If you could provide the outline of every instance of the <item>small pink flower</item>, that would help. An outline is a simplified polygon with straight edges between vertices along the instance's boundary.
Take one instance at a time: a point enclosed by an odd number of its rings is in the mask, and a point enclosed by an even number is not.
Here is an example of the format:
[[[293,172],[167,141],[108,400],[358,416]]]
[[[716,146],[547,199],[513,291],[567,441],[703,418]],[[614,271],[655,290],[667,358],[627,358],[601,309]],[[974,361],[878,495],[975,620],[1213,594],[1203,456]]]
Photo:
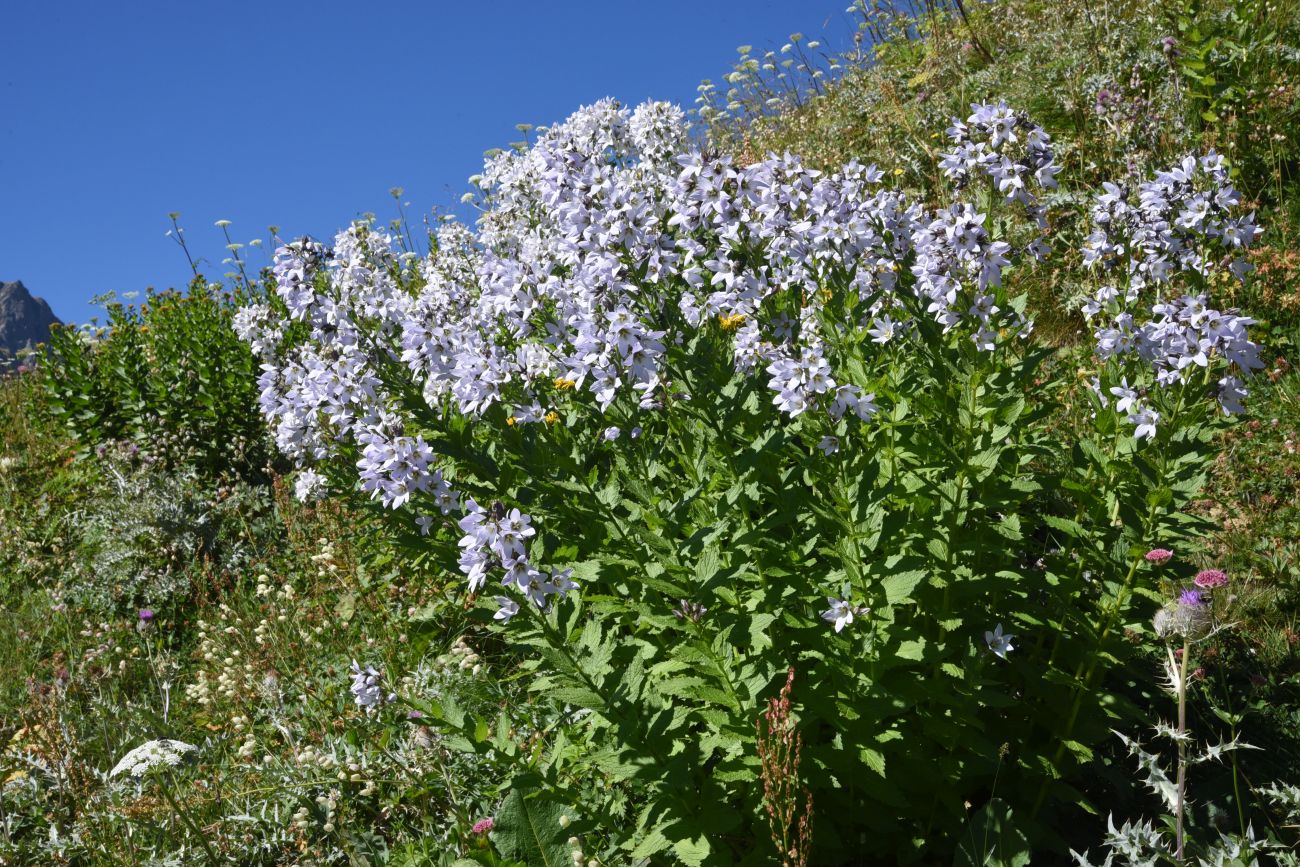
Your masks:
[[[1145,556],[1146,561],[1156,565],[1162,565],[1173,557],[1173,552],[1167,549],[1161,548],[1155,548],[1148,552]]]
[[[490,817],[479,820],[471,827],[474,834],[485,834],[492,830],[494,826],[494,819]]]
[[[1216,569],[1207,569],[1199,572],[1193,579],[1195,585],[1203,589],[1212,589],[1224,586],[1229,582],[1228,576],[1223,571]]]

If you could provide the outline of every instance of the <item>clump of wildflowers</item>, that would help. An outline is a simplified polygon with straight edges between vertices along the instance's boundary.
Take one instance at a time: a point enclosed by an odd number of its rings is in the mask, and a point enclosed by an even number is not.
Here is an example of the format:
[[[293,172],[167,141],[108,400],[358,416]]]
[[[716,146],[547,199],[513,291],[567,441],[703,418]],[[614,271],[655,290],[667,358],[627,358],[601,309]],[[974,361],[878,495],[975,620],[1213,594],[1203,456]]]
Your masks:
[[[1244,254],[1261,232],[1252,215],[1240,215],[1241,194],[1231,185],[1224,159],[1213,151],[1201,157],[1186,156],[1178,165],[1135,187],[1106,182],[1092,209],[1094,229],[1084,247],[1084,262],[1119,280],[1105,284],[1081,307],[1094,328],[1096,356],[1104,362],[1113,360],[1129,372],[1110,392],[1119,398],[1116,408],[1134,428],[1137,438],[1152,438],[1163,415],[1153,404],[1151,391],[1186,385],[1194,376],[1216,382],[1218,403],[1225,414],[1241,413],[1247,392],[1244,378],[1260,367],[1259,348],[1247,335],[1252,318],[1210,308],[1205,297],[1210,278],[1223,268],[1241,282],[1250,268]],[[1128,374],[1152,384],[1129,386]],[[1129,358],[1142,362],[1139,366],[1127,367]]]
[[[964,189],[976,174],[985,175],[1007,202],[1018,202],[1024,206],[1027,214],[1042,228],[1046,228],[1046,211],[1030,191],[1030,183],[1042,189],[1054,189],[1057,185],[1055,177],[1061,169],[1055,162],[1049,135],[1026,116],[1011,109],[1005,101],[997,104],[972,104],[972,113],[964,122],[954,117],[947,133],[956,148],[944,155],[939,165],[944,174],[954,181],[959,190]]]
[[[514,586],[538,607],[544,608],[552,595],[565,593],[577,586],[571,579],[572,569],[544,573],[532,566],[526,553],[526,541],[537,532],[531,525],[531,517],[515,509],[506,510],[502,504],[496,502],[487,511],[472,499],[466,502],[466,514],[457,524],[464,534],[459,543],[462,552],[459,563],[461,570],[468,578],[470,590],[475,591],[482,587],[489,573],[499,569],[503,573],[502,582],[507,587]],[[495,618],[507,621],[519,608],[507,597],[497,597],[500,609]]]
[[[322,494],[326,483],[309,466],[347,454],[354,457],[360,488],[389,509],[413,508],[421,534],[429,532],[434,509],[447,516],[464,501],[429,442],[408,426],[413,410],[422,418],[504,412],[508,426],[556,424],[570,408],[600,417],[619,408],[620,425],[601,424],[605,442],[642,433],[636,417],[695,398],[666,375],[666,353],[705,332],[717,333],[739,372],[765,377],[773,405],[789,417],[818,414],[832,422],[872,423],[876,399],[844,364],[839,347],[851,330],[877,348],[916,338],[919,317],[963,334],[984,353],[1027,336],[1033,325],[1000,297],[999,288],[1016,251],[990,233],[989,216],[962,202],[932,212],[882,184],[882,171],[852,162],[831,173],[808,168],[793,154],[773,155],[746,167],[690,146],[681,109],[650,102],[630,111],[609,98],[581,109],[562,123],[539,130],[532,146],[490,155],[475,182],[480,213],[475,231],[450,221],[436,229],[432,252],[423,259],[395,252],[397,239],[362,221],[337,234],[331,248],[307,238],[284,245],[274,255],[275,298],[241,312],[238,332],[262,358],[260,406],[280,450],[303,468],[297,489],[303,500]],[[1045,214],[1028,187],[1051,189],[1057,172],[1046,132],[1001,103],[973,106],[970,119],[953,124],[957,150],[945,157],[945,170],[960,188],[974,171],[986,175],[1004,201],[1021,203],[1039,226]],[[522,541],[535,531],[525,516],[516,541],[501,535],[499,520],[468,500],[462,525],[461,568],[476,592],[492,571],[538,606],[575,585],[565,574],[546,574],[529,563]],[[856,311],[844,322],[827,308],[838,290]],[[822,452],[833,454],[844,431],[823,439]],[[496,618],[506,621],[516,610],[501,602]]]

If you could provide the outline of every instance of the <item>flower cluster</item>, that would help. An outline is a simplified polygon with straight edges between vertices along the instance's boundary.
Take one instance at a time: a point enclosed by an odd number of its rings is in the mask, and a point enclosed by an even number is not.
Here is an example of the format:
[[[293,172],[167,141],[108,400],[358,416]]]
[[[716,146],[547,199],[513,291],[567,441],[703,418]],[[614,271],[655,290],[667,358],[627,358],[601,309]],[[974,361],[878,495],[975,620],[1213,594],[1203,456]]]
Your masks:
[[[1217,374],[1217,398],[1224,413],[1239,413],[1247,393],[1243,378],[1262,366],[1258,345],[1249,339],[1247,329],[1255,321],[1234,312],[1209,308],[1204,289],[1220,267],[1242,281],[1250,267],[1243,254],[1261,232],[1252,215],[1236,215],[1242,197],[1232,186],[1222,157],[1212,152],[1198,159],[1188,155],[1175,167],[1132,189],[1107,182],[1093,207],[1094,229],[1083,249],[1085,262],[1124,279],[1124,286],[1104,285],[1082,305],[1083,313],[1095,326],[1096,353],[1100,360],[1136,358],[1159,389],[1188,383],[1194,370],[1207,378]],[[1141,390],[1129,386],[1127,377],[1110,392],[1120,399],[1115,407],[1134,426],[1138,438],[1153,437],[1161,416]],[[1170,288],[1177,278],[1201,290],[1179,294]],[[1103,406],[1109,402],[1096,384]]]
[[[468,578],[470,590],[475,592],[482,587],[489,573],[498,568],[503,571],[502,582],[506,587],[515,586],[538,607],[545,607],[550,596],[564,593],[577,587],[571,579],[572,570],[562,570],[545,574],[532,566],[525,551],[526,540],[535,535],[530,516],[515,509],[507,510],[499,503],[494,503],[488,511],[471,499],[466,502],[467,514],[459,521],[459,527],[465,534],[458,544],[462,551],[459,562],[460,569]],[[496,619],[507,620],[518,611],[517,604],[507,597],[496,597],[500,608]]]
[[[1242,254],[1263,231],[1254,223],[1254,214],[1233,216],[1241,203],[1241,194],[1231,185],[1224,157],[1212,151],[1202,157],[1185,156],[1178,165],[1133,188],[1108,182],[1103,184],[1104,193],[1095,198],[1093,210],[1094,229],[1084,246],[1084,262],[1126,272],[1130,287],[1168,283],[1175,274],[1189,272],[1206,277],[1223,262],[1240,281],[1251,267]]]
[[[1205,590],[1211,590],[1226,586],[1229,582],[1228,576],[1223,571],[1216,569],[1206,569],[1197,573],[1192,582],[1198,587]]]
[[[932,212],[885,185],[882,171],[852,162],[831,173],[811,169],[790,153],[738,168],[729,158],[690,147],[682,110],[653,101],[630,111],[609,98],[582,109],[560,124],[540,129],[533,145],[491,155],[474,182],[480,215],[475,231],[450,221],[436,229],[427,258],[396,251],[395,239],[363,221],[338,234],[331,248],[304,238],[275,253],[276,296],[241,313],[239,333],[263,358],[260,405],[280,449],[304,468],[323,460],[354,460],[362,490],[389,508],[412,508],[421,533],[462,504],[453,476],[411,423],[449,415],[503,418],[510,426],[557,422],[571,408],[596,416],[606,441],[640,433],[637,416],[695,398],[669,377],[667,359],[674,346],[722,346],[739,373],[765,378],[779,412],[869,423],[877,410],[874,398],[840,358],[844,345],[880,346],[908,341],[927,320],[989,352],[1027,335],[1031,326],[1001,294],[1002,275],[1017,256],[1011,245],[993,234],[989,216],[962,202]],[[1052,188],[1057,170],[1046,133],[1004,105],[975,105],[970,120],[953,124],[958,153],[945,158],[945,171],[961,184],[973,170],[989,175],[1004,201],[1024,205],[1035,224],[1043,224],[1043,210],[1027,187]],[[530,565],[523,547],[533,528],[465,501],[461,567],[476,592],[492,570],[537,605],[573,586],[566,574],[546,574]],[[305,499],[324,491],[324,477],[303,470],[298,488]],[[500,596],[502,621],[518,610],[511,599]]]
[[[179,765],[187,756],[197,753],[198,747],[181,741],[168,739],[159,739],[146,742],[128,752],[109,773],[112,778],[124,774],[139,778],[157,767],[171,767]]]
[[[362,490],[370,494],[372,499],[378,496],[384,506],[395,509],[403,505],[417,492],[430,492],[434,502],[445,516],[457,505],[458,496],[443,478],[441,472],[430,467],[434,454],[423,438],[402,436],[389,437],[378,431],[361,433],[357,438],[363,445],[363,451],[357,465]]]
[[[385,703],[396,700],[396,695],[391,693],[386,694],[383,688],[383,678],[380,672],[370,665],[362,667],[354,659],[351,664],[352,683],[350,690],[357,705],[368,710],[375,708]]]
[[[1144,559],[1148,562],[1158,566],[1167,563],[1173,556],[1173,552],[1165,548],[1153,548],[1144,555]]]
[[[956,148],[942,157],[939,165],[944,174],[955,182],[959,190],[966,187],[976,173],[988,177],[1007,202],[1020,202],[1028,215],[1042,228],[1046,228],[1046,210],[1029,190],[1029,181],[1041,189],[1054,189],[1057,185],[1055,177],[1062,169],[1055,162],[1049,135],[1024,115],[1012,110],[1004,101],[996,104],[973,104],[972,113],[964,122],[954,117],[947,133]]]

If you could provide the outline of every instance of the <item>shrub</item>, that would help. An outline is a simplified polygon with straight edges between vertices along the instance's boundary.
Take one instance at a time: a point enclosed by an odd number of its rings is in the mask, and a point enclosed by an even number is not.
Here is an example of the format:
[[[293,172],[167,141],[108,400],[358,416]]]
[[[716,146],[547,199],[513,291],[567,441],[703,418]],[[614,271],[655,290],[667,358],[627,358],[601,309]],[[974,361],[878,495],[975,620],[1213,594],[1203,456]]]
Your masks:
[[[146,302],[138,307],[110,301],[106,328],[58,327],[53,333],[46,377],[53,409],[84,448],[120,440],[131,440],[164,459],[169,466],[189,464],[212,476],[231,471],[251,479],[265,474],[268,456],[256,410],[256,360],[232,330],[232,317],[239,304],[247,301],[248,289],[230,295],[196,277],[187,293],[151,291]]]
[[[413,557],[458,558],[472,594],[522,653],[538,699],[578,710],[564,731],[523,756],[516,789],[544,802],[579,800],[584,832],[601,834],[628,855],[722,864],[763,857],[767,843],[754,724],[792,665],[799,675],[787,694],[802,741],[802,776],[815,804],[816,860],[841,862],[868,850],[905,859],[953,851],[971,804],[993,803],[1019,817],[1039,846],[1061,845],[1040,820],[1089,802],[1078,768],[1128,705],[1109,674],[1132,653],[1123,631],[1146,616],[1153,544],[1174,545],[1198,524],[1180,510],[1203,483],[1203,446],[1224,411],[1235,410],[1255,355],[1242,318],[1204,308],[1204,275],[1229,264],[1256,236],[1215,156],[1191,158],[1135,191],[1107,187],[1085,255],[1113,282],[1085,311],[1100,320],[1092,391],[1050,379],[1023,304],[1000,279],[1050,254],[1038,189],[1056,186],[1050,137],[1005,105],[982,105],[952,127],[941,171],[973,203],[913,203],[872,166],[817,173],[787,154],[738,170],[724,157],[687,150],[680,110],[654,103],[629,112],[606,100],[543,132],[532,148],[495,155],[484,168],[478,233],[448,222],[425,260],[394,253],[393,240],[363,222],[338,235],[332,250],[306,239],[277,251],[277,296],[240,314],[240,333],[265,355],[261,402],[280,448],[302,466],[300,493],[353,492],[407,538]],[[1066,402],[1096,418],[1060,460],[1051,440]],[[443,723],[471,738],[487,722],[458,716]]]

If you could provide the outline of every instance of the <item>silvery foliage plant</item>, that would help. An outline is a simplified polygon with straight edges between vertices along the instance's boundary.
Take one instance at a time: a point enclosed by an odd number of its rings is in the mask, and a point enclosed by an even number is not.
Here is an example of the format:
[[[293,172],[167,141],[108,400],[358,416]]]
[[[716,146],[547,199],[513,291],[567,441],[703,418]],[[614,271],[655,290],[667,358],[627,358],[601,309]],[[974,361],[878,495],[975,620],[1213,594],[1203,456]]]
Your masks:
[[[386,520],[415,555],[460,570],[467,589],[520,650],[532,650],[533,687],[572,714],[567,743],[583,742],[594,826],[639,859],[668,848],[686,864],[744,856],[758,832],[753,719],[792,663],[801,670],[795,695],[810,757],[802,768],[819,810],[853,816],[887,845],[940,852],[967,821],[966,798],[984,798],[993,779],[1026,822],[1044,802],[1070,804],[1082,797],[1062,776],[1107,726],[1093,696],[1110,660],[1124,652],[1116,626],[1134,604],[1142,539],[1176,539],[1188,529],[1170,518],[1194,492],[1194,457],[1129,460],[1139,450],[1160,458],[1183,426],[1235,405],[1255,354],[1244,320],[1170,287],[1191,283],[1203,294],[1221,256],[1254,240],[1216,158],[1195,159],[1138,192],[1107,191],[1086,253],[1118,287],[1096,300],[1098,392],[1132,423],[1098,412],[1096,436],[1066,470],[1041,460],[1052,446],[1044,420],[1055,405],[1020,289],[1053,254],[1044,198],[1059,174],[1048,132],[1004,103],[978,104],[952,124],[939,167],[952,196],[922,203],[892,183],[897,176],[857,162],[820,172],[787,152],[745,166],[692,142],[679,107],[650,102],[631,110],[605,99],[538,133],[532,145],[490,155],[475,183],[476,226],[440,222],[423,257],[367,221],[340,232],[330,246],[304,238],[276,251],[273,291],[238,314],[237,330],[262,358],[261,407],[281,451],[300,467],[299,495],[353,494]],[[818,847],[851,852],[854,840],[817,831]],[[538,759],[544,772],[575,759],[558,748]],[[645,811],[621,819],[631,792]],[[469,719],[462,743],[484,743]]]
[[[1137,763],[1143,784],[1159,797],[1166,811],[1165,823],[1149,819],[1129,820],[1116,827],[1113,815],[1107,818],[1107,832],[1102,842],[1106,856],[1096,867],[1155,867],[1164,864],[1192,864],[1204,867],[1252,866],[1268,863],[1292,865],[1300,862],[1289,848],[1269,836],[1261,835],[1250,824],[1240,833],[1214,831],[1201,847],[1190,847],[1180,855],[1176,851],[1173,813],[1180,808],[1177,781],[1159,754],[1149,751],[1136,739],[1116,733]],[[1255,748],[1234,739],[1198,747],[1192,734],[1162,723],[1155,727],[1156,735],[1178,744],[1191,744],[1193,750],[1188,757],[1189,763],[1222,762],[1227,751]],[[1294,787],[1282,786],[1259,790],[1269,802],[1285,811],[1294,801]],[[1080,867],[1095,867],[1087,853],[1072,852],[1075,863]]]

